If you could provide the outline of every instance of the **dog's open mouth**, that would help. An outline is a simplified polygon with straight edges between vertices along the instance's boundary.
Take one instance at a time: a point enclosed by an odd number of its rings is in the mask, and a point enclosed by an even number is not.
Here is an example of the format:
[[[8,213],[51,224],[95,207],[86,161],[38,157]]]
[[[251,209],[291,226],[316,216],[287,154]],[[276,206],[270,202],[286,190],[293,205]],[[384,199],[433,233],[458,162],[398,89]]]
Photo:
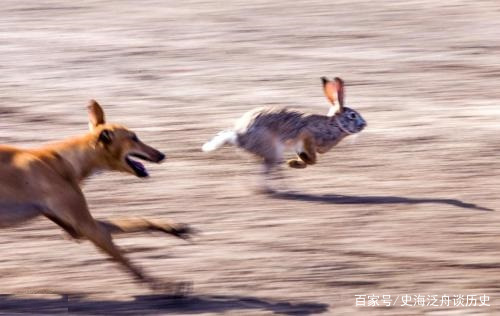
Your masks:
[[[151,160],[147,157],[143,156],[139,154],[130,154],[125,157],[125,159],[126,163],[132,168],[138,177],[148,177],[149,175],[144,165],[140,162],[132,159],[131,157],[135,157],[144,160],[150,161]]]

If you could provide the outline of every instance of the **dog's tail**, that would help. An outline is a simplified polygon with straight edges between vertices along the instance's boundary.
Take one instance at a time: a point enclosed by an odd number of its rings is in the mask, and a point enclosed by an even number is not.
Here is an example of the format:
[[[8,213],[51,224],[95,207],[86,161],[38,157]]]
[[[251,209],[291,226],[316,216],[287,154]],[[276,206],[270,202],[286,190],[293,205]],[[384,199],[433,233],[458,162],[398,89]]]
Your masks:
[[[231,130],[226,130],[220,132],[210,140],[203,145],[202,147],[202,151],[206,152],[210,152],[218,149],[226,144],[237,145],[237,133]]]

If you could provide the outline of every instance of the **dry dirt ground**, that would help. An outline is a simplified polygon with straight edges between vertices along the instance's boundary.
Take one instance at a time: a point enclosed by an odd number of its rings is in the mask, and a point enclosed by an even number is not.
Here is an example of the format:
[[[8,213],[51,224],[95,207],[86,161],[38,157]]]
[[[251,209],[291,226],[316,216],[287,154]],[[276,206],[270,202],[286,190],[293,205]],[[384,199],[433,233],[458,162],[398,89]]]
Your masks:
[[[500,4],[497,0],[403,1],[247,1],[17,1],[3,0],[0,10],[0,142],[29,147],[87,131],[85,102],[92,97],[104,104],[109,120],[122,123],[137,131],[141,139],[167,152],[168,163],[150,166],[151,179],[143,180],[124,174],[104,173],[85,182],[85,193],[96,218],[137,216],[172,219],[190,224],[201,232],[189,243],[162,235],[135,235],[116,239],[134,261],[159,279],[194,282],[193,292],[184,299],[172,299],[137,283],[86,241],[80,244],[66,240],[58,227],[42,218],[20,227],[0,231],[0,313],[52,314],[197,315],[500,315],[500,203],[497,192],[500,185],[499,139],[500,125]],[[319,164],[304,170],[285,170],[288,193],[269,196],[255,193],[259,168],[255,158],[233,147],[209,154],[200,152],[201,144],[248,109],[263,105],[290,105],[312,113],[326,113],[328,106],[322,94],[319,77],[340,75],[346,80],[348,104],[362,113],[370,126],[357,137],[346,140],[331,152],[321,156]],[[356,307],[355,295],[406,295],[489,295],[489,307],[401,307],[401,297],[393,307]]]

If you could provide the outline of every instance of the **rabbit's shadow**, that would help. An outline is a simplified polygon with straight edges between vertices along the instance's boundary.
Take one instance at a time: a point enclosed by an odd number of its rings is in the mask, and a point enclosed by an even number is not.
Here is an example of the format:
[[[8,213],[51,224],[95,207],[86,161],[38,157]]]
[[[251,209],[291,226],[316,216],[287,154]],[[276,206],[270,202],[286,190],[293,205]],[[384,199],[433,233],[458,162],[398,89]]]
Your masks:
[[[163,295],[147,295],[135,296],[134,300],[128,301],[102,300],[87,300],[83,295],[74,294],[70,295],[63,295],[59,298],[52,299],[42,298],[20,298],[8,295],[0,295],[0,311],[6,311],[12,313],[60,314],[73,314],[100,315],[133,315],[184,314],[224,313],[234,311],[267,311],[279,315],[309,315],[323,313],[329,309],[327,304],[312,302],[301,302],[277,301],[245,296],[227,295],[188,296],[184,298],[174,298]]]
[[[435,198],[414,198],[395,196],[368,196],[346,195],[330,194],[318,195],[288,191],[278,191],[270,193],[271,198],[290,200],[297,200],[309,202],[315,202],[331,204],[420,204],[429,203],[446,204],[462,208],[483,211],[493,211],[495,210],[470,203],[464,202],[457,199]]]

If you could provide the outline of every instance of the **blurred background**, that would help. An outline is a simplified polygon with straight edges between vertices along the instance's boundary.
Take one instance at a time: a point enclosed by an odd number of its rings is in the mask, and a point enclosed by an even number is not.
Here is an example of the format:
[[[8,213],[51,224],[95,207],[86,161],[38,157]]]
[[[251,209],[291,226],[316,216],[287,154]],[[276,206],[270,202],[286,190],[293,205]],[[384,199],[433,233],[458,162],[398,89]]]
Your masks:
[[[0,313],[54,314],[67,312],[89,314],[176,315],[498,315],[500,282],[499,206],[500,164],[498,157],[500,120],[500,2],[492,0],[295,1],[79,1],[3,1],[0,11],[0,143],[22,146],[33,146],[83,133],[87,130],[86,102],[93,97],[103,105],[109,121],[127,125],[149,144],[166,152],[169,161],[161,165],[148,165],[152,177],[145,181],[125,174],[105,173],[86,181],[84,190],[95,218],[138,216],[183,221],[202,231],[189,243],[162,235],[134,235],[116,239],[118,244],[127,250],[129,257],[159,279],[194,282],[193,293],[182,301],[165,298],[134,282],[129,276],[86,241],[79,244],[66,240],[60,229],[43,218],[17,228],[1,230],[0,240]],[[345,80],[347,104],[361,113],[369,125],[358,137],[348,138],[330,152],[319,157],[319,164],[304,170],[285,169],[287,185],[294,193],[271,196],[254,193],[260,167],[253,156],[232,147],[209,154],[201,153],[201,144],[252,107],[267,105],[293,106],[309,113],[327,113],[328,105],[321,88],[320,76],[340,76]],[[407,295],[489,295],[489,307],[407,307],[398,302],[390,307],[356,307],[356,295]]]

